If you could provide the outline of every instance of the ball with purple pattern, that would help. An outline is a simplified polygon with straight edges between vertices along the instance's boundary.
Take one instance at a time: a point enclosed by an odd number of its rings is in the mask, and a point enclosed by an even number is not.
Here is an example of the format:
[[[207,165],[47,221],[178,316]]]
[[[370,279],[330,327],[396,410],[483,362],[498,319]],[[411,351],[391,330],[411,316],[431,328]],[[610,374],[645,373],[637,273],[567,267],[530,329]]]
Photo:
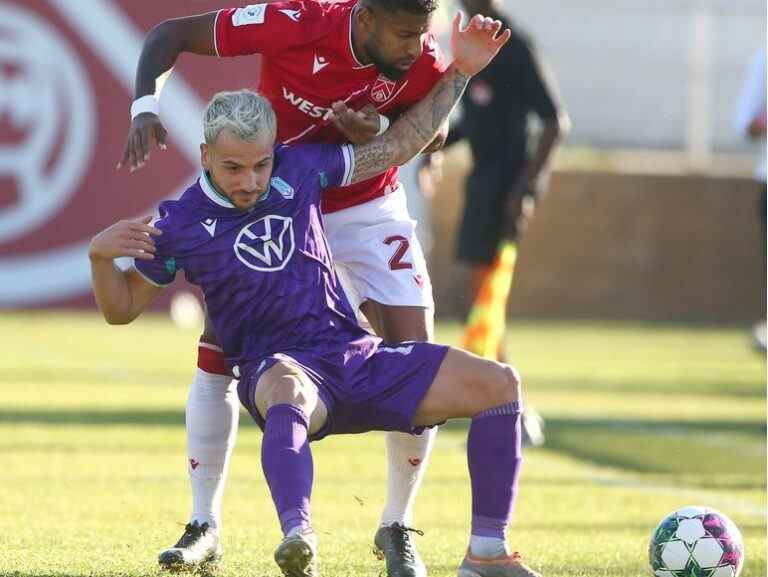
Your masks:
[[[689,506],[670,513],[659,524],[653,532],[649,546],[649,558],[651,571],[655,577],[738,577],[744,564],[744,549],[741,535],[737,527],[727,516],[712,508],[695,506]]]

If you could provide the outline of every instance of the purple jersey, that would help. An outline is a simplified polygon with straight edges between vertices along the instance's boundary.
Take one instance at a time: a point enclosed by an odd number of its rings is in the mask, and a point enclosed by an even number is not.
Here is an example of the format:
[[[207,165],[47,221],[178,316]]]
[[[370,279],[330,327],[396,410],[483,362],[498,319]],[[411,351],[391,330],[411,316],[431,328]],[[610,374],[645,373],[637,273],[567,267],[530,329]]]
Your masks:
[[[361,329],[337,279],[322,225],[320,198],[323,187],[349,185],[353,168],[352,147],[323,144],[294,145],[275,148],[273,172],[269,189],[251,210],[243,212],[217,191],[206,173],[177,200],[162,202],[154,226],[162,230],[162,235],[154,238],[157,250],[153,261],[135,260],[136,269],[151,283],[164,286],[172,282],[178,270],[183,270],[187,279],[202,289],[215,332],[231,366],[242,366],[271,354],[293,350],[325,350],[329,353],[339,352],[355,341],[368,341],[367,334]]]

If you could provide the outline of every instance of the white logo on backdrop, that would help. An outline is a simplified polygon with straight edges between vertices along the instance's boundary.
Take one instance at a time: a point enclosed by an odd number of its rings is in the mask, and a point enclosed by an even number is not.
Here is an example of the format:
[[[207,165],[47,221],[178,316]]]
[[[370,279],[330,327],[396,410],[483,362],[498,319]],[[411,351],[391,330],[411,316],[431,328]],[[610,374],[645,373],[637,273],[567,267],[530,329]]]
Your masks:
[[[0,177],[9,179],[14,183],[17,193],[13,203],[0,209],[0,242],[11,240],[43,224],[55,216],[72,196],[91,156],[94,138],[94,109],[91,87],[75,53],[58,31],[35,14],[4,4],[0,6],[0,120],[11,139],[0,134]]]
[[[94,126],[98,119],[88,78],[77,59],[79,55],[53,26],[34,13],[0,2],[0,125],[3,131],[0,139],[1,177],[14,179],[20,195],[28,194],[20,203],[3,210],[0,234],[11,241],[36,225],[42,225],[56,214],[81,184],[81,177],[91,159]],[[43,304],[88,293],[90,289],[90,269],[87,253],[92,231],[85,222],[82,238],[65,246],[55,246],[28,254],[0,255],[0,307]],[[54,10],[103,64],[127,94],[132,94],[136,66],[144,35],[113,0],[88,0],[88,18],[83,17],[83,3],[70,0],[47,0],[47,5]],[[203,102],[179,74],[166,84],[161,100],[167,103],[164,113],[165,126],[174,134],[176,148],[194,167],[198,164],[202,129],[188,119],[202,116]],[[194,172],[185,176],[180,186],[167,197],[174,198],[184,191],[195,176]],[[30,170],[25,164],[47,156],[44,170]],[[36,191],[29,185],[35,178],[41,189]],[[32,217],[32,202],[40,214]],[[23,227],[14,221],[29,218]],[[53,138],[55,150],[46,150]],[[134,217],[147,215],[148,207]],[[21,92],[29,102],[19,102]],[[25,163],[23,170],[15,161]]]

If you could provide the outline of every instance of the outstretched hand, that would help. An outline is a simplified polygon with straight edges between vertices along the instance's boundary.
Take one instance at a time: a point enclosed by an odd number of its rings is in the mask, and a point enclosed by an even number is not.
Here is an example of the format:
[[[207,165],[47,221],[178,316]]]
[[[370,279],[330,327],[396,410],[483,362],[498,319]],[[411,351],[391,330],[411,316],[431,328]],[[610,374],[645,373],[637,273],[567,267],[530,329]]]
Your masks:
[[[150,156],[150,145],[153,140],[161,150],[166,150],[166,138],[167,132],[158,116],[149,112],[138,115],[132,120],[122,158],[117,165],[118,170],[127,164],[132,172],[142,167],[148,161]]]
[[[458,71],[467,76],[473,76],[485,68],[511,36],[511,32],[508,28],[501,32],[502,23],[498,20],[483,16],[478,14],[472,17],[466,27],[462,29],[463,14],[458,10],[453,20],[451,43],[454,60],[453,64]]]
[[[132,257],[142,260],[151,260],[156,250],[154,241],[152,237],[162,234],[161,230],[149,224],[154,217],[149,216],[139,220],[123,220],[116,223],[99,233],[92,239],[89,250],[89,257],[93,260],[109,260],[122,257]]]

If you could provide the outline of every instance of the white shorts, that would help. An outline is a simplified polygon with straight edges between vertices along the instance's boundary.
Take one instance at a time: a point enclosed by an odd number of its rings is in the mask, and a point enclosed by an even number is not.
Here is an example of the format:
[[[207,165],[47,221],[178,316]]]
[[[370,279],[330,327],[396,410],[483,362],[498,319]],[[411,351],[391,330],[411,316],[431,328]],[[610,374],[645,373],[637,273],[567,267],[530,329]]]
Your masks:
[[[416,222],[408,214],[405,191],[398,182],[398,187],[391,193],[362,204],[328,214],[323,216],[326,233],[341,283],[356,312],[362,302],[370,300],[386,305],[434,308],[432,287],[422,249],[415,232]]]

